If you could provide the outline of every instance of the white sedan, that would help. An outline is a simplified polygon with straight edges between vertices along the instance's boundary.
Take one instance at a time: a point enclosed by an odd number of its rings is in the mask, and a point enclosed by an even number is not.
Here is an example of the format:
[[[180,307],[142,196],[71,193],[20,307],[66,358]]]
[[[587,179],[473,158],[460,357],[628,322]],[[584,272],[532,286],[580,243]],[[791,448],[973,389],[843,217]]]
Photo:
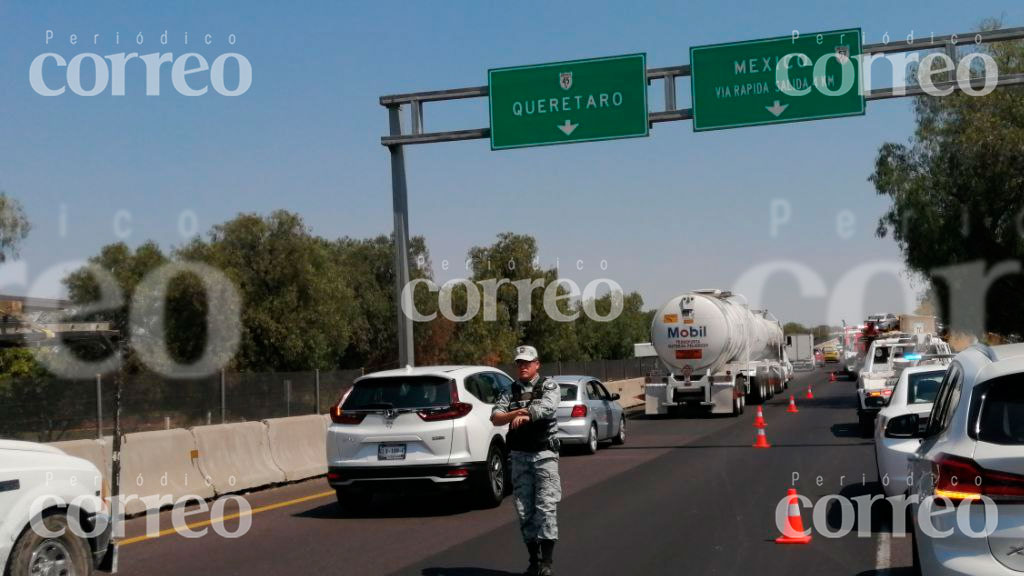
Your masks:
[[[922,422],[926,421],[931,411],[936,394],[949,365],[926,365],[907,368],[902,371],[890,397],[888,405],[881,410],[876,420],[874,433],[876,458],[879,480],[887,497],[903,494],[908,490],[908,458],[916,451],[920,444],[917,438],[893,437],[887,434],[888,423],[897,417],[909,414],[916,414]]]

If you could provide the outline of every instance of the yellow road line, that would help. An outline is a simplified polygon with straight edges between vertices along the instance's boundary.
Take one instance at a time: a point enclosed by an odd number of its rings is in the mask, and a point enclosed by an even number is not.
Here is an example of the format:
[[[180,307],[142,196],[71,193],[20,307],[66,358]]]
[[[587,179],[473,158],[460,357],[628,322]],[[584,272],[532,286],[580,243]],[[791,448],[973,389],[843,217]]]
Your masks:
[[[303,497],[255,508],[245,511],[188,524],[185,526],[189,529],[192,529],[210,525],[245,516],[260,513],[330,496],[334,496],[335,492],[331,490]],[[119,545],[122,546],[153,539],[168,535],[177,533],[177,528],[169,528],[152,535],[148,534],[130,538],[123,539],[118,541]]]

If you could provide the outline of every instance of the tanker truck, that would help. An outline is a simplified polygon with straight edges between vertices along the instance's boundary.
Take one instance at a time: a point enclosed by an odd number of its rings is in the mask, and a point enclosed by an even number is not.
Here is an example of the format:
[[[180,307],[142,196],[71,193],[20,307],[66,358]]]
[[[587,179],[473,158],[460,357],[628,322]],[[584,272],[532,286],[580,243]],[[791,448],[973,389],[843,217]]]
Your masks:
[[[726,290],[694,290],[674,298],[656,312],[651,327],[651,341],[667,374],[660,383],[648,383],[645,387],[645,414],[667,414],[672,408],[687,405],[699,406],[715,414],[741,415],[747,402],[761,403],[783,390],[786,385],[781,364],[783,351],[783,332],[779,321],[765,311],[750,310],[747,304],[735,301],[737,296]]]

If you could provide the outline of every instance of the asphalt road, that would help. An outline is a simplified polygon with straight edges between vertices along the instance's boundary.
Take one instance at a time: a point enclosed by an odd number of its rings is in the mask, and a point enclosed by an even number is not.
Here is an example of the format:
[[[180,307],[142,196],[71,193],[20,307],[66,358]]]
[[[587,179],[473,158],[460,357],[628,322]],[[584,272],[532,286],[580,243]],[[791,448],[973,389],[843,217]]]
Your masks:
[[[555,560],[556,574],[718,574],[791,575],[806,572],[858,575],[910,573],[910,538],[889,533],[886,509],[880,504],[844,538],[827,538],[817,530],[810,545],[776,545],[775,508],[799,473],[795,487],[814,504],[829,494],[850,498],[879,492],[872,442],[857,435],[853,382],[828,382],[827,372],[798,373],[788,392],[766,404],[767,433],[772,449],[752,449],[754,406],[739,418],[715,417],[631,418],[627,445],[602,449],[594,456],[566,454],[561,459],[564,498],[559,510],[560,539]],[[204,537],[189,539],[176,534],[126,544],[121,551],[122,575],[203,574],[317,574],[500,575],[521,573],[527,563],[510,500],[492,510],[469,509],[458,497],[430,495],[392,496],[375,501],[373,512],[359,516],[339,507],[322,478],[244,496],[257,511],[251,517],[251,528],[241,538],[223,538],[209,530]],[[841,527],[840,504],[834,499],[821,507],[823,527],[833,531]],[[127,537],[139,536],[147,531],[142,518],[128,522]],[[789,393],[796,395],[800,413],[786,414]],[[237,528],[239,519],[229,519],[220,527],[229,532]],[[160,515],[160,529],[171,526],[170,513]],[[813,524],[812,510],[803,509],[804,526]],[[210,518],[210,513],[190,515],[189,522]],[[813,384],[814,399],[805,399],[807,384]]]

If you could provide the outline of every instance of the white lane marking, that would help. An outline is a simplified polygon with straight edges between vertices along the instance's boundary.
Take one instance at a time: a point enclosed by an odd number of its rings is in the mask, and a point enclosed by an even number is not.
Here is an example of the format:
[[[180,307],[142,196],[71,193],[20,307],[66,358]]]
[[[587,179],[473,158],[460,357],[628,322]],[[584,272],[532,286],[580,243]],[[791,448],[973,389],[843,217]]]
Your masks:
[[[889,569],[891,565],[890,550],[891,552],[891,533],[883,531],[879,533],[876,554],[876,566],[877,576],[884,576],[890,574]]]

